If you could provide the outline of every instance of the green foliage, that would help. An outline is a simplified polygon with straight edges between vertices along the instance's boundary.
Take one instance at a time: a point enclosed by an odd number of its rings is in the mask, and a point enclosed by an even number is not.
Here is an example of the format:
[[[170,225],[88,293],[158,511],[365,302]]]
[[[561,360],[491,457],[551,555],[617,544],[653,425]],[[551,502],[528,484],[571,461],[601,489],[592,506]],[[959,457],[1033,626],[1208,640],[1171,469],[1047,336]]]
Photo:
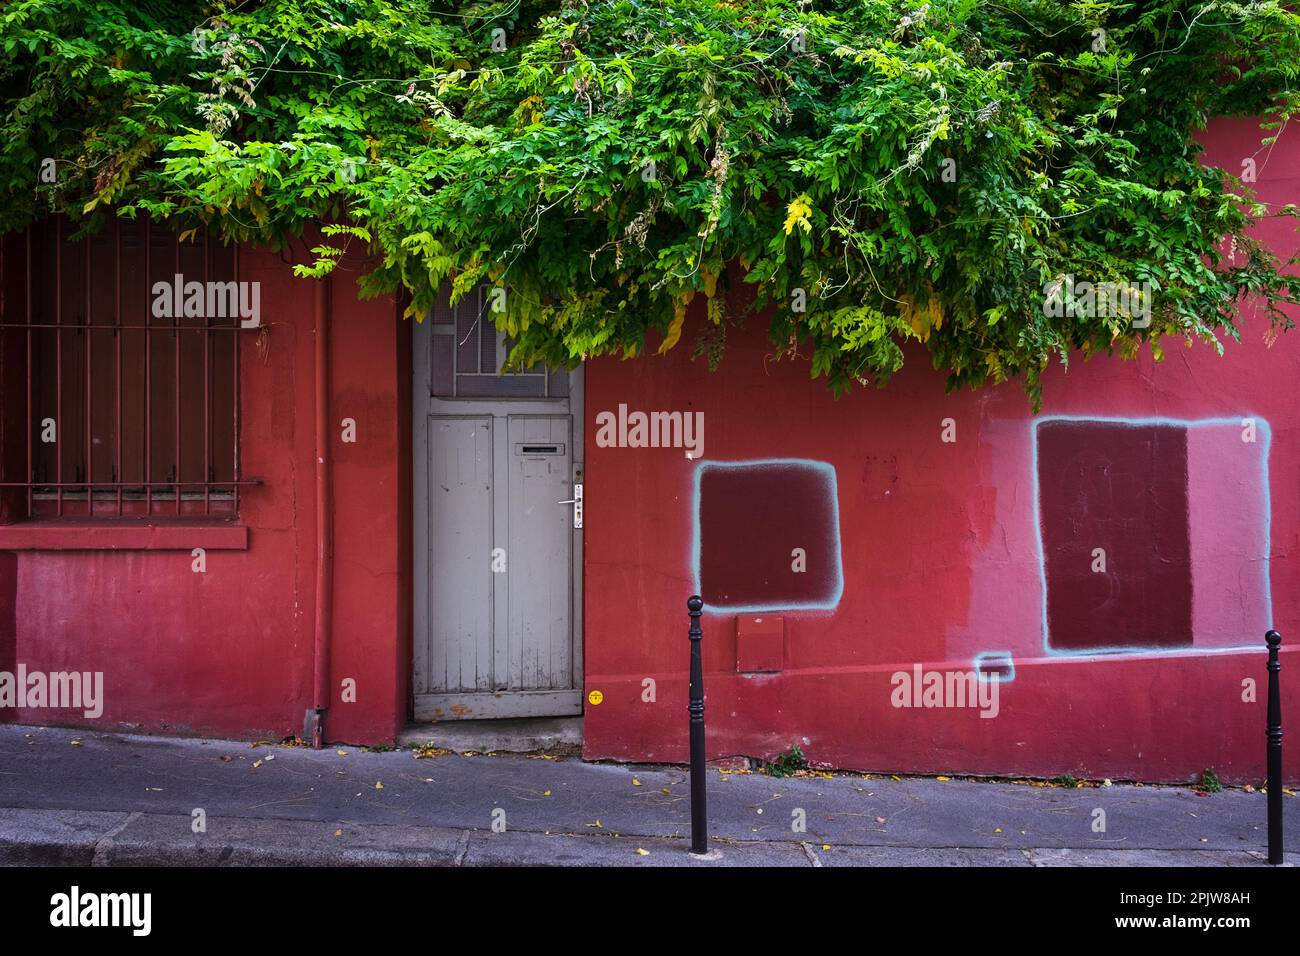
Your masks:
[[[781,355],[805,355],[838,393],[854,383],[883,383],[902,365],[904,343],[922,341],[954,387],[1019,376],[1037,399],[1041,370],[1074,349],[1132,356],[1145,339],[1159,358],[1164,337],[1211,342],[1234,336],[1242,299],[1257,297],[1274,330],[1291,326],[1279,305],[1300,300],[1277,259],[1246,233],[1261,218],[1297,213],[1256,204],[1236,172],[1201,167],[1194,135],[1214,115],[1265,115],[1263,150],[1297,106],[1300,19],[1277,2],[899,2],[895,0],[677,0],[670,4],[609,0],[280,0],[198,3],[175,0],[10,0],[0,11],[0,229],[13,229],[55,209],[97,228],[111,215],[152,214],[185,229],[211,222],[226,238],[278,244],[313,227],[331,226],[301,276],[326,276],[350,243],[375,253],[366,293],[409,289],[411,315],[423,316],[444,280],[458,297],[483,282],[510,288],[499,325],[517,339],[515,366],[671,347],[681,338],[687,306],[699,294],[710,300],[693,352],[719,362],[730,312],[768,311],[770,337]],[[1131,314],[1055,318],[1044,314],[1045,288],[1064,274],[1092,282],[1151,283],[1156,293],[1149,329],[1134,328]],[[43,158],[57,160],[57,182],[37,181]]]
[[[1200,783],[1200,788],[1206,792],[1213,793],[1221,792],[1223,789],[1222,784],[1213,769],[1208,768],[1203,771]]]
[[[1072,774],[1066,773],[1051,779],[1051,782],[1056,785],[1068,788],[1075,788],[1078,784],[1078,780]]]
[[[788,750],[778,755],[773,761],[763,763],[763,769],[772,776],[779,777],[791,776],[800,771],[809,770],[809,763],[798,744],[792,744]]]

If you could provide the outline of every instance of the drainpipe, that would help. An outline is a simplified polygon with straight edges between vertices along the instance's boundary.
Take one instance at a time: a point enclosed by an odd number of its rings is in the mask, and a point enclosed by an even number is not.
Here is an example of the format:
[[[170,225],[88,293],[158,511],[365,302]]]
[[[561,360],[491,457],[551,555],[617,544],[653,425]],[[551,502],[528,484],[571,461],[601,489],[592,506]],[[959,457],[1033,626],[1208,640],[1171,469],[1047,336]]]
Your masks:
[[[317,750],[323,745],[324,721],[330,698],[330,639],[332,631],[333,530],[330,472],[329,373],[329,347],[328,322],[331,305],[330,278],[317,280],[315,291],[315,336],[314,351],[315,419],[316,536],[317,540],[314,635],[313,706],[307,712],[304,728],[304,738]]]

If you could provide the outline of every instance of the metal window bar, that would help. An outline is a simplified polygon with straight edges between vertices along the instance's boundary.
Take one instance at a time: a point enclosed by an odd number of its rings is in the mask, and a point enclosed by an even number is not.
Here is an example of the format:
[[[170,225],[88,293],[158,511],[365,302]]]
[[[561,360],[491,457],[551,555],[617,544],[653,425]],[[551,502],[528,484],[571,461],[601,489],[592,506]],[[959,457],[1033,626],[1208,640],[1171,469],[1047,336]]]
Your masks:
[[[23,329],[26,339],[27,481],[0,481],[0,487],[23,487],[29,517],[205,516],[238,514],[240,486],[261,484],[242,475],[239,457],[240,337],[230,338],[230,348],[215,349],[220,333],[240,331],[240,313],[218,317],[205,308],[198,324],[183,324],[184,310],[172,309],[173,385],[171,399],[154,395],[152,289],[154,227],[147,219],[135,225],[135,265],[143,265],[143,288],[134,298],[145,303],[143,321],[124,320],[124,236],[120,219],[109,232],[114,249],[112,257],[92,253],[93,238],[82,238],[82,317],[65,321],[64,304],[78,300],[63,257],[76,247],[65,241],[65,224],[57,216],[52,224],[29,227],[25,240],[26,302],[21,322],[0,315],[0,329]],[[96,320],[97,267],[103,271],[112,263],[112,321]],[[125,434],[124,395],[139,396],[144,420],[143,436]],[[218,354],[230,367],[231,394],[217,395],[213,370]],[[202,242],[204,303],[213,277],[212,243],[205,232]],[[143,362],[124,363],[124,341],[129,331],[143,339]],[[139,443],[143,454],[138,477],[126,474],[127,446]],[[54,449],[42,451],[50,394],[53,385]],[[202,401],[184,402],[182,386],[202,379]],[[113,335],[114,348],[96,361],[95,335]],[[158,447],[153,433],[155,422],[166,426],[170,415],[173,434]],[[112,406],[94,407],[108,377],[113,380]],[[53,314],[37,309],[37,297],[52,285]],[[174,234],[174,276],[183,276],[181,242]],[[231,258],[231,279],[238,283],[239,259],[237,246]],[[199,336],[202,350],[181,348],[188,335]],[[165,475],[160,473],[165,463],[153,461],[155,450],[172,459]],[[73,415],[80,404],[84,423],[65,420],[65,410]],[[78,377],[85,392],[79,404],[75,394]],[[154,509],[157,500],[174,506],[161,512]],[[103,467],[96,468],[96,444],[104,449],[98,457]],[[185,448],[194,459],[186,469]],[[226,458],[217,464],[218,444]],[[186,440],[185,429],[192,429],[196,437]],[[189,476],[200,467],[199,481]],[[202,445],[197,439],[201,416]],[[78,338],[85,354],[77,355]]]

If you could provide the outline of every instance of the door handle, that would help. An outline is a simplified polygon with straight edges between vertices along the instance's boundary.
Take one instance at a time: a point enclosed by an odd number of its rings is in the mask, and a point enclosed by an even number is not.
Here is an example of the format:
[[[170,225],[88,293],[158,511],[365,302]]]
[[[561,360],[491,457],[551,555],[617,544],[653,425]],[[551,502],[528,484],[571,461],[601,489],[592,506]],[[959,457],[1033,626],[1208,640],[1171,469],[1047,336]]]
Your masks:
[[[573,486],[573,498],[556,502],[562,504],[573,504],[573,527],[576,529],[583,529],[583,483],[575,483]]]

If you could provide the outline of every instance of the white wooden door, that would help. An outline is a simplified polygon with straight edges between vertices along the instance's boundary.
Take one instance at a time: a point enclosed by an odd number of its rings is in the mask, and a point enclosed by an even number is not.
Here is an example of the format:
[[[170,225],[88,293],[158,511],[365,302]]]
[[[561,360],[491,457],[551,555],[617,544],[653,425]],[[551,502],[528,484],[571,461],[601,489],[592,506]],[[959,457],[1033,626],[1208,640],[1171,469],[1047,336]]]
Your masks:
[[[575,527],[575,487],[582,485],[581,370],[498,375],[509,345],[487,319],[485,296],[468,296],[454,308],[443,298],[414,334],[414,544],[415,566],[414,663],[415,717],[417,721],[581,714],[581,527]]]

